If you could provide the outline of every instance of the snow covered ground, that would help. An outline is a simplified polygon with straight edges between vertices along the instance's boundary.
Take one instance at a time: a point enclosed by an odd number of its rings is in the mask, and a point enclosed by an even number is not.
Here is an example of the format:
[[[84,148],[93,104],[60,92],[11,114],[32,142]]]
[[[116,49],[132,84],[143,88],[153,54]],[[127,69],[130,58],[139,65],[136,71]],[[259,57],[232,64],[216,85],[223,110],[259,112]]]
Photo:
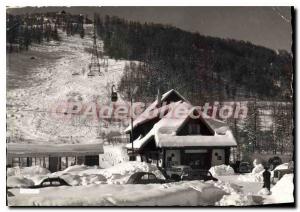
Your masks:
[[[76,116],[71,119],[58,118],[53,115],[52,111],[57,105],[67,101],[77,101],[87,104],[91,102],[110,105],[110,90],[112,84],[118,84],[123,72],[123,67],[127,61],[116,61],[112,59],[108,60],[108,69],[101,68],[102,76],[87,77],[88,66],[91,56],[84,48],[91,48],[92,40],[88,34],[83,40],[78,36],[73,36],[67,37],[64,33],[60,33],[62,40],[59,45],[54,42],[46,43],[42,45],[35,45],[30,48],[29,52],[8,54],[8,62],[7,73],[9,78],[16,86],[7,90],[7,137],[13,138],[8,142],[21,142],[25,143],[29,142],[34,143],[38,142],[69,143],[81,143],[88,142],[100,134],[110,131],[110,128],[117,128],[112,124],[108,126],[104,125],[99,128],[98,122],[92,119],[86,119]],[[73,75],[71,74],[79,71],[80,75]],[[30,59],[33,54],[36,59]]]
[[[102,185],[84,186],[70,187],[48,188],[40,189],[39,194],[20,194],[18,189],[12,189],[11,192],[17,196],[9,198],[9,205],[35,206],[41,205],[46,206],[62,206],[66,205],[71,206],[134,206],[161,206],[174,205],[185,206],[208,205],[212,205],[221,199],[225,192],[218,188],[212,185],[196,181],[186,182],[175,183],[171,185],[166,184],[132,185]]]
[[[265,203],[272,203],[276,202],[277,203],[281,203],[294,202],[294,194],[293,196],[294,188],[293,181],[294,175],[292,174],[286,174],[279,180],[273,188],[271,188],[271,195],[266,197]]]
[[[160,172],[155,166],[142,162],[123,162],[116,165],[103,169],[99,167],[90,167],[82,165],[71,166],[62,171],[54,173],[50,173],[46,170],[38,167],[22,168],[23,169],[15,168],[8,169],[8,185],[16,188],[8,189],[14,196],[8,197],[8,201],[9,205],[28,206],[36,206],[40,205],[47,206],[61,206],[65,205],[74,206],[80,206],[84,205],[93,206],[153,206],[157,205],[166,206],[178,205],[183,206],[203,206],[207,205],[222,206],[229,206],[233,205],[240,206],[283,203],[293,202],[293,174],[286,175],[271,189],[272,195],[267,195],[259,193],[262,188],[262,183],[258,182],[240,181],[239,179],[240,175],[230,175],[218,176],[219,182],[209,181],[205,182],[201,181],[185,181],[162,184],[134,185],[126,184],[129,177],[134,173],[140,171],[153,172],[158,178],[165,179]],[[66,180],[71,186],[66,186],[55,188],[51,187],[39,189],[33,193],[31,189],[25,189],[20,190],[19,187],[24,187],[39,183],[43,179],[49,176],[58,176]]]

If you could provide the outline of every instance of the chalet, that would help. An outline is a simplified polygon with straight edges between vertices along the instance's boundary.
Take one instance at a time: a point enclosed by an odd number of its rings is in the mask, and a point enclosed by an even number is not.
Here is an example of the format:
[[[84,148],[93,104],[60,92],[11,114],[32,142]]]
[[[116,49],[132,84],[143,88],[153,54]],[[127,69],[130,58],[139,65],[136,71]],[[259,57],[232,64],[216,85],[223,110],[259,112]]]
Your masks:
[[[104,153],[103,147],[102,143],[84,144],[25,144],[7,143],[7,165],[11,167],[19,166],[20,167],[26,167],[38,165],[48,169],[52,172],[54,172],[65,169],[69,166],[78,164],[79,165],[83,164],[90,166],[99,165],[99,155]]]
[[[132,137],[133,143],[129,143],[126,147],[129,155],[135,156],[137,160],[153,163],[160,167],[167,169],[177,165],[188,165],[195,169],[208,169],[212,166],[224,164],[228,164],[230,156],[231,148],[235,148],[237,145],[236,141],[231,132],[224,122],[212,118],[200,113],[198,109],[194,106],[175,90],[170,90],[162,96],[158,95],[157,99],[142,113],[133,121]],[[131,125],[124,131],[131,135]]]

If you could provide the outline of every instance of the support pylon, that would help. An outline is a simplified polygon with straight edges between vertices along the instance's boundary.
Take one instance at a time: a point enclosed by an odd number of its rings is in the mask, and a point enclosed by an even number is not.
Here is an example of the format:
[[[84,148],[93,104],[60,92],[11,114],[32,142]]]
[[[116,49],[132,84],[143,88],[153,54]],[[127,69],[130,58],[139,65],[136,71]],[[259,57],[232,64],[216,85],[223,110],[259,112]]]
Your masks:
[[[96,33],[96,25],[94,25],[94,29],[93,42],[92,52],[91,63],[89,65],[89,71],[88,76],[90,76],[101,75],[99,59],[98,48],[97,50]]]

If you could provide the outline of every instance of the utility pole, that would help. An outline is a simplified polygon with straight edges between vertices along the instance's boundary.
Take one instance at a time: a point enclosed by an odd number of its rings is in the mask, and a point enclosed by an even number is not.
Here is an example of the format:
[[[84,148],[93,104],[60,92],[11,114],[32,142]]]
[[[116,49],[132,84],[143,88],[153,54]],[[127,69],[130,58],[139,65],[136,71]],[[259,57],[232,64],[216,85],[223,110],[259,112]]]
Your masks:
[[[134,161],[134,151],[133,134],[133,109],[132,111],[133,105],[133,98],[136,93],[138,89],[138,86],[136,86],[132,92],[131,87],[131,85],[128,91],[128,95],[130,99],[130,128],[131,126],[130,133],[130,140],[129,140],[131,143],[132,150],[131,155],[132,155],[130,159],[132,161]],[[115,100],[115,95],[117,95],[117,93],[113,91],[113,90],[114,85],[112,88],[112,94],[111,98],[112,102],[118,101],[117,100],[116,98]]]
[[[130,121],[131,125],[130,123],[131,128],[130,137],[130,141],[132,145],[132,159],[133,161],[135,157],[134,154],[134,149],[133,134],[133,109],[132,111],[133,105],[133,97],[136,93],[138,89],[137,85],[132,92],[132,90],[131,89],[130,96]]]

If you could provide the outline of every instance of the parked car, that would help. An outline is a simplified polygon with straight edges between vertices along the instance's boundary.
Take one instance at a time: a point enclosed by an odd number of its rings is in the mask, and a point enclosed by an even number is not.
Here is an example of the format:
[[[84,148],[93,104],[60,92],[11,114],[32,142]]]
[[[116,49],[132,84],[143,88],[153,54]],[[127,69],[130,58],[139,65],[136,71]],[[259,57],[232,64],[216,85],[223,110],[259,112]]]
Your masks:
[[[279,170],[274,170],[274,174],[273,176],[272,183],[275,184],[286,174],[294,173],[293,172],[293,170],[289,169],[281,169]]]
[[[238,170],[239,173],[250,173],[251,171],[251,167],[250,163],[246,162],[240,162]]]
[[[57,177],[49,177],[44,179],[37,185],[32,186],[29,188],[36,188],[51,187],[66,186],[70,186],[64,179]]]
[[[294,172],[294,165],[293,161],[288,162],[290,163],[286,163],[281,165],[274,169],[273,174],[272,183],[275,184],[286,174],[289,174]]]
[[[182,175],[181,180],[189,180],[187,181],[195,180],[199,180],[210,181],[208,180],[218,181],[218,179],[212,176],[212,174],[207,170],[190,170],[186,172],[184,171]]]
[[[167,182],[167,181],[162,179],[158,179],[153,173],[145,172],[137,172],[130,176],[130,177],[127,182],[127,184],[162,184]]]

